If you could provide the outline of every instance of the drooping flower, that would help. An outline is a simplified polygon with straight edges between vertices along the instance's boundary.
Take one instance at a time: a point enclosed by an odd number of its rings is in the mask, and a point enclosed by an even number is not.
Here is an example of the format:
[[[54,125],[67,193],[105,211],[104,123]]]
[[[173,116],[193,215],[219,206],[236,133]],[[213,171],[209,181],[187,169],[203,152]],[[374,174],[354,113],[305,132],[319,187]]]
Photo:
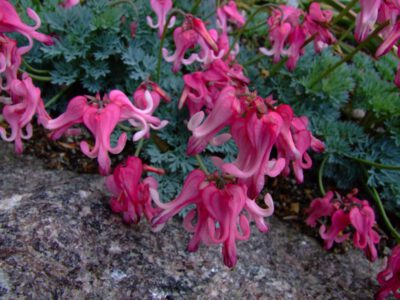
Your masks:
[[[335,210],[335,206],[333,205],[332,201],[334,194],[332,191],[328,191],[324,197],[322,198],[317,198],[312,201],[308,210],[306,211],[309,216],[307,217],[306,222],[308,226],[315,227],[316,225],[316,221],[322,217],[327,217],[332,215]]]
[[[21,55],[18,51],[17,45],[16,41],[0,33],[0,94],[2,90],[8,90],[10,85],[13,80],[17,79],[17,73],[22,61]],[[5,84],[2,83],[4,73]]]
[[[216,138],[216,134],[222,130],[225,126],[229,125],[233,118],[239,111],[239,103],[235,95],[235,89],[228,86],[221,92],[212,109],[206,118],[204,112],[200,111],[193,115],[189,121],[188,128],[193,133],[189,140],[187,150],[187,155],[196,155],[206,148],[206,147],[210,141],[214,145],[219,145],[226,141],[231,136],[223,135]]]
[[[108,189],[113,195],[110,202],[111,209],[117,213],[122,213],[123,219],[126,223],[139,223],[142,216],[144,215],[149,223],[160,212],[159,208],[153,206],[153,198],[158,198],[158,185],[156,180],[152,177],[147,177],[141,181],[143,171],[146,171],[146,167],[138,157],[131,156],[127,159],[125,164],[119,164],[111,175],[106,178],[106,185]]]
[[[377,251],[375,247],[375,244],[379,243],[380,237],[378,233],[372,229],[375,224],[375,215],[373,209],[369,205],[365,205],[360,210],[357,206],[352,208],[349,215],[352,226],[354,227],[356,231],[353,236],[354,240],[354,245],[358,248],[363,249],[368,259],[373,262],[377,259]]]
[[[235,1],[231,0],[230,0],[226,5],[222,6],[217,9],[217,25],[221,28],[223,33],[227,33],[228,21],[230,21],[236,25],[237,27],[241,27],[245,24],[245,20],[244,16],[240,14],[237,8]]]
[[[388,297],[392,292],[396,299],[400,299],[400,245],[396,245],[393,249],[391,254],[387,262],[386,268],[377,275],[377,280],[381,286],[379,290],[375,295],[375,300],[382,300]]]
[[[332,33],[329,30],[329,22],[332,20],[333,12],[329,10],[321,10],[320,4],[316,2],[312,2],[309,8],[309,11],[305,19],[304,25],[310,35],[314,37],[314,48],[317,53],[321,52],[322,49],[329,45],[333,44],[336,40]]]
[[[342,233],[347,228],[350,223],[349,215],[342,210],[338,210],[333,213],[331,225],[328,229],[323,223],[320,228],[319,232],[321,237],[325,242],[324,245],[327,250],[332,247],[334,242],[341,243],[345,241],[350,235],[350,233]]]
[[[116,154],[120,153],[123,149],[127,140],[127,136],[125,132],[121,134],[115,147],[112,147],[110,141],[111,135],[120,120],[121,111],[119,106],[113,103],[109,103],[106,107],[100,109],[94,106],[91,106],[87,108],[83,117],[83,123],[95,137],[95,144],[91,149],[89,145],[86,141],[82,141],[80,145],[82,153],[91,158],[97,158],[99,165],[99,170],[101,175],[107,175],[110,171],[111,162],[108,153]]]
[[[153,21],[150,16],[147,16],[147,22],[150,27],[155,29],[158,28],[158,33],[159,37],[161,37],[163,33],[164,28],[167,21],[167,15],[170,10],[171,10],[173,5],[172,0],[150,0],[150,4],[152,9],[155,13],[157,17],[157,22],[158,23],[154,24]],[[170,20],[169,25],[168,23],[168,28],[172,28],[174,25],[176,19],[174,15]]]
[[[11,82],[9,92],[11,99],[11,103],[4,106],[2,113],[5,120],[9,125],[11,132],[9,136],[7,136],[6,128],[0,127],[0,137],[4,140],[10,142],[15,142],[15,151],[20,154],[23,150],[22,139],[28,139],[32,137],[32,127],[31,122],[34,115],[36,114],[41,117],[37,119],[43,123],[45,118],[49,118],[44,110],[44,106],[42,101],[40,89],[34,86],[31,78],[27,74],[23,74],[22,80],[15,79]]]
[[[355,37],[358,42],[364,41],[369,34],[372,30],[375,23],[377,21],[379,9],[381,5],[382,1],[380,0],[360,0],[360,4],[361,10],[356,19],[356,24]]]
[[[249,220],[243,212],[247,211],[251,219],[255,220],[257,226],[261,231],[266,232],[268,228],[263,219],[273,213],[273,204],[272,199],[268,193],[264,199],[265,203],[268,207],[263,209],[257,205],[255,201],[247,197],[246,186],[238,184],[229,183],[220,188],[212,181],[207,181],[204,173],[199,170],[195,170],[188,175],[181,192],[177,198],[166,204],[157,203],[164,211],[154,218],[152,223],[155,228],[158,229],[173,216],[185,207],[191,204],[196,206],[189,211],[184,220],[184,227],[187,231],[195,233],[194,234],[188,245],[188,250],[192,252],[196,252],[202,242],[206,245],[223,244],[222,253],[225,265],[231,268],[237,263],[236,244],[236,240],[247,240],[250,235],[250,231]]]
[[[133,97],[135,106],[141,109],[146,109],[148,106],[148,101],[146,98],[146,92],[147,90],[150,94],[153,102],[152,108],[150,112],[152,113],[156,110],[159,105],[161,99],[162,99],[166,102],[170,102],[171,100],[165,91],[161,89],[162,88],[155,83],[150,81],[148,81],[139,85],[139,86],[136,90]]]
[[[231,134],[237,145],[239,150],[237,159],[232,163],[228,163],[222,164],[221,169],[225,172],[239,178],[239,183],[246,184],[250,198],[255,198],[261,191],[264,186],[265,180],[265,175],[272,177],[279,175],[285,164],[283,159],[274,160],[270,157],[272,149],[280,132],[282,125],[282,119],[276,112],[269,112],[258,118],[256,111],[248,114],[245,119],[236,119],[231,128]]]
[[[204,25],[203,21],[191,15],[186,15],[183,23],[181,27],[177,27],[174,31],[173,36],[176,49],[174,54],[170,56],[167,49],[163,48],[162,50],[164,59],[168,62],[173,62],[173,72],[177,72],[180,68],[182,63],[188,65],[199,59],[199,54],[193,53],[189,58],[185,59],[184,56],[187,50],[197,45],[200,41],[204,41],[203,49],[206,45],[216,53],[218,53],[218,47],[216,43]]]
[[[50,36],[40,33],[36,31],[41,25],[41,21],[39,17],[32,9],[28,8],[27,13],[30,18],[35,21],[36,25],[32,27],[23,23],[12,4],[5,0],[0,0],[0,33],[9,32],[17,32],[25,36],[28,40],[28,45],[18,49],[19,54],[22,55],[28,52],[32,48],[33,44],[33,38],[47,45],[52,45],[54,43]]]
[[[71,126],[82,123],[88,128],[95,138],[95,144],[92,149],[86,141],[81,142],[81,149],[84,154],[92,158],[97,158],[99,165],[99,170],[102,175],[109,174],[111,162],[107,152],[117,154],[122,151],[125,145],[127,137],[125,132],[119,136],[116,147],[111,147],[110,138],[112,133],[119,122],[127,121],[133,126],[139,129],[133,136],[133,140],[136,141],[144,137],[148,139],[150,132],[150,128],[157,130],[166,126],[168,122],[160,119],[152,115],[155,106],[153,98],[149,90],[144,90],[144,99],[147,105],[141,109],[135,106],[124,93],[118,90],[113,90],[101,100],[99,96],[92,100],[90,104],[87,101],[87,97],[79,96],[72,99],[67,106],[67,110],[56,119],[44,122],[44,127],[48,129],[52,130],[51,137],[56,140],[63,134],[68,131]],[[139,105],[144,105],[141,101]],[[155,87],[154,91],[158,90]]]

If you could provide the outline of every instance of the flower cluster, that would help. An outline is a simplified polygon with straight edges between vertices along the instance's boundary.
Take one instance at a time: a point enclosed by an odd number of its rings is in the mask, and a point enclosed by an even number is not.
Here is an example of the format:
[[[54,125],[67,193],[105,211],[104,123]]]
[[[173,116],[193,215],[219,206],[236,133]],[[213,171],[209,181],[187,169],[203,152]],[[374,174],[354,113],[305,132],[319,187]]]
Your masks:
[[[220,59],[224,56],[228,56],[233,59],[239,50],[237,44],[235,51],[229,53],[228,20],[240,27],[245,23],[245,19],[238,11],[234,1],[230,1],[229,3],[217,9],[217,25],[220,30],[212,29],[208,30],[202,20],[187,13],[181,26],[174,29],[173,37],[176,49],[174,54],[170,55],[167,49],[163,48],[162,51],[164,59],[168,62],[173,62],[172,70],[176,73],[180,69],[182,64],[189,65],[196,61],[201,63],[207,65],[216,60]],[[148,18],[149,25],[154,28],[159,28],[159,35],[162,36],[162,31],[165,25],[167,13],[172,7],[172,1],[150,0],[151,5],[158,17],[158,21],[157,26],[153,24],[150,18]],[[186,51],[197,46],[201,47],[199,53],[192,53],[189,57],[185,58]],[[176,21],[174,15],[168,27],[172,27]]]
[[[52,131],[51,135],[52,139],[58,139],[74,125],[83,123],[95,137],[95,144],[91,150],[87,141],[82,141],[80,145],[83,153],[89,157],[98,159],[100,174],[105,175],[109,174],[111,163],[108,153],[117,154],[121,152],[125,146],[127,139],[126,133],[120,134],[116,147],[111,147],[110,138],[116,126],[120,123],[126,121],[131,125],[138,130],[133,136],[133,141],[149,137],[150,128],[157,130],[166,126],[168,122],[151,115],[157,107],[161,98],[169,99],[162,90],[153,82],[141,84],[134,95],[134,104],[122,91],[116,90],[112,91],[101,100],[99,96],[90,99],[86,96],[78,96],[73,98],[69,103],[65,112],[55,119],[48,120],[42,125],[46,128]],[[151,91],[148,86],[154,87]]]
[[[317,2],[312,2],[309,8],[309,12],[307,13],[300,9],[286,5],[280,5],[278,9],[273,10],[272,15],[266,20],[269,27],[268,36],[272,46],[272,49],[260,48],[260,52],[268,56],[273,56],[274,63],[280,62],[282,56],[288,57],[286,65],[289,70],[294,69],[300,56],[304,54],[304,47],[307,39],[311,37],[314,41],[314,50],[318,53],[328,45],[333,44],[336,40],[327,27],[332,18],[333,12],[328,10],[322,10]]]
[[[373,229],[376,225],[374,212],[367,201],[355,198],[359,190],[355,189],[343,198],[337,192],[336,195],[331,191],[327,192],[323,198],[318,198],[313,200],[308,211],[309,215],[306,222],[309,226],[314,227],[321,218],[330,219],[330,228],[325,223],[321,225],[319,231],[320,235],[324,241],[325,248],[329,249],[333,246],[334,242],[341,243],[348,239],[353,233],[353,243],[356,248],[363,249],[367,258],[372,262],[377,259],[377,251],[375,245],[379,242],[380,238],[379,234]]]
[[[6,92],[7,96],[1,96],[0,101],[4,106],[1,113],[9,126],[10,133],[8,136],[6,128],[0,127],[0,136],[3,140],[15,143],[15,151],[22,154],[23,148],[22,139],[29,139],[32,135],[32,129],[31,120],[36,113],[39,123],[43,124],[50,118],[45,111],[40,89],[34,86],[31,78],[25,73],[19,76],[18,71],[22,62],[22,55],[26,54],[33,46],[33,38],[48,45],[53,44],[52,38],[37,31],[41,23],[39,16],[31,9],[27,9],[28,16],[36,22],[35,26],[31,27],[22,22],[15,9],[7,0],[0,0],[0,93]],[[24,35],[28,40],[28,45],[20,47],[18,47],[17,42],[3,33],[18,33]]]
[[[356,39],[360,42],[366,39],[373,29],[376,23],[381,24],[388,22],[389,25],[384,28],[381,32],[384,41],[378,48],[375,54],[377,58],[391,51],[400,38],[400,5],[399,1],[393,0],[384,0],[386,1],[378,0],[374,1],[360,0],[361,12],[357,15],[355,35]],[[399,62],[398,70],[394,81],[397,86],[400,87],[400,64]],[[400,47],[397,52],[398,57],[400,58]]]
[[[225,265],[229,267],[234,267],[237,261],[236,248],[236,240],[247,240],[250,235],[249,219],[255,221],[258,228],[261,232],[266,232],[268,228],[263,219],[273,214],[273,201],[269,194],[265,194],[264,201],[268,208],[262,209],[255,201],[247,196],[247,188],[244,184],[227,183],[218,181],[218,176],[209,176],[209,178],[200,170],[195,170],[190,173],[186,179],[181,192],[174,200],[166,204],[158,202],[158,206],[163,209],[162,213],[153,219],[152,224],[155,230],[159,230],[165,223],[165,222],[178,213],[184,208],[190,205],[194,204],[196,207],[189,211],[184,220],[184,226],[186,230],[194,234],[188,246],[188,250],[192,252],[199,248],[200,242],[206,245],[219,244],[223,244],[222,252]]]
[[[222,252],[225,264],[232,268],[236,263],[236,240],[247,239],[250,233],[249,221],[254,220],[261,231],[268,231],[263,219],[273,213],[273,203],[270,195],[266,194],[263,199],[268,208],[264,210],[256,204],[256,200],[261,194],[265,181],[265,176],[274,177],[280,174],[288,175],[292,167],[298,182],[303,182],[303,170],[311,167],[312,161],[306,150],[324,151],[324,144],[313,136],[308,128],[308,120],[305,116],[297,117],[289,105],[277,105],[271,96],[264,99],[249,89],[249,79],[243,74],[243,67],[234,61],[235,53],[229,53],[229,43],[220,44],[215,29],[207,30],[203,22],[191,15],[186,15],[182,26],[175,29],[174,39],[177,50],[173,59],[166,59],[174,62],[173,70],[177,71],[182,63],[191,63],[190,58],[202,62],[202,70],[182,76],[185,83],[178,107],[187,106],[190,116],[187,126],[192,133],[187,148],[187,155],[199,155],[208,145],[219,146],[233,138],[238,148],[238,155],[235,161],[227,163],[219,157],[212,158],[214,164],[220,171],[208,176],[201,170],[194,171],[187,177],[182,191],[177,198],[166,204],[155,201],[163,211],[151,221],[157,230],[173,216],[190,204],[196,205],[186,217],[184,222],[186,230],[195,233],[188,247],[190,251],[196,251],[202,241],[205,245],[215,244],[223,244]],[[244,19],[237,11],[236,5],[231,1],[218,9],[219,36],[226,36],[228,19],[238,26],[243,26]],[[199,54],[195,53],[187,59],[183,58],[186,50],[198,43],[202,49]],[[212,46],[212,41],[218,46],[220,57]],[[310,32],[323,23],[319,20]],[[207,57],[213,59],[201,59]]]

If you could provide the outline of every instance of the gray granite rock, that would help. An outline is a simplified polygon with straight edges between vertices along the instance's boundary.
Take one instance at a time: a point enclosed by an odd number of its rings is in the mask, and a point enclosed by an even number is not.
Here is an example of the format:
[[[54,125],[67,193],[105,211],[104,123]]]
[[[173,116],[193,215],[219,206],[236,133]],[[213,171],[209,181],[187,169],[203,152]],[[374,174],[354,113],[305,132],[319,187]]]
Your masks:
[[[177,220],[169,223],[162,232],[152,233],[145,221],[134,227],[122,224],[120,217],[111,213],[107,204],[108,199],[102,185],[102,178],[90,175],[80,175],[65,171],[45,170],[37,159],[27,156],[15,156],[8,145],[0,144],[0,299],[26,298],[31,299],[237,299],[370,299],[378,287],[374,278],[382,263],[369,264],[360,251],[353,250],[341,255],[325,252],[318,241],[301,233],[295,224],[280,221],[276,218],[270,218],[270,233],[263,235],[253,228],[250,240],[246,242],[238,242],[238,265],[231,271],[223,265],[219,247],[202,248],[196,253],[189,253],[185,250],[189,237]]]

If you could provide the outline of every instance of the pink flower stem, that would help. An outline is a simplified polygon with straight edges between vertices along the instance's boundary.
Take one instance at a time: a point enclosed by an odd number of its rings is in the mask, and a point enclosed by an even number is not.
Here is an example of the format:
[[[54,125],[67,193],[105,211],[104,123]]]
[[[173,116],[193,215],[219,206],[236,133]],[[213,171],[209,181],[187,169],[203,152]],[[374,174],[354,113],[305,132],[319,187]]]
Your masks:
[[[48,101],[45,104],[45,108],[49,108],[50,107],[55,103],[56,103],[59,98],[64,94],[65,94],[68,89],[72,86],[72,84],[67,86],[66,86],[62,88],[59,92]]]
[[[390,232],[391,234],[397,242],[400,242],[400,233],[394,228],[389,219],[387,215],[383,204],[377,191],[374,187],[369,187],[365,181],[364,183],[366,188],[374,200],[378,208],[378,210],[382,218],[384,223]],[[362,166],[366,179],[368,178],[368,174],[365,168]]]
[[[195,157],[198,162],[200,169],[207,175],[209,175],[209,172],[202,159],[200,155],[196,154],[198,155],[195,155]]]
[[[45,82],[49,82],[53,79],[52,78],[51,76],[44,76],[32,74],[26,71],[27,70],[19,69],[19,72],[23,73],[27,73],[31,78],[36,80],[39,81]]]
[[[328,158],[328,155],[326,155],[323,159],[319,168],[318,175],[318,183],[320,191],[323,197],[326,193],[326,191],[324,187],[323,180],[323,174],[325,165]]]
[[[27,68],[27,70],[31,71],[32,72],[41,75],[39,74],[48,75],[50,72],[50,70],[43,70],[37,69],[33,67],[24,60],[22,60],[23,65]]]
[[[317,78],[313,81],[311,83],[308,87],[310,89],[314,87],[317,83],[330,74],[337,68],[343,64],[343,63],[347,62],[353,58],[355,54],[364,48],[374,37],[378,36],[379,32],[386,27],[389,23],[389,21],[386,21],[378,26],[370,35],[351,52],[341,60],[335,64],[328,68]]]
[[[380,169],[395,170],[400,171],[400,166],[394,166],[382,164],[355,157],[353,157],[349,155],[344,155],[347,157],[351,159],[360,163],[374,167]]]
[[[333,25],[339,22],[345,15],[349,14],[350,10],[360,1],[358,0],[353,0],[342,10],[341,11],[332,21],[331,25]]]
[[[165,38],[167,34],[167,32],[168,26],[172,17],[178,15],[176,14],[180,14],[185,15],[185,13],[178,9],[173,9],[172,8],[171,13],[168,17],[164,26],[162,35],[161,37],[159,50],[158,54],[157,65],[156,69],[155,82],[159,82],[160,78],[161,65],[162,55],[162,51],[164,43]]]
[[[140,152],[143,147],[144,143],[144,139],[142,139],[144,138],[140,139],[136,148],[134,155],[137,157],[139,157]]]

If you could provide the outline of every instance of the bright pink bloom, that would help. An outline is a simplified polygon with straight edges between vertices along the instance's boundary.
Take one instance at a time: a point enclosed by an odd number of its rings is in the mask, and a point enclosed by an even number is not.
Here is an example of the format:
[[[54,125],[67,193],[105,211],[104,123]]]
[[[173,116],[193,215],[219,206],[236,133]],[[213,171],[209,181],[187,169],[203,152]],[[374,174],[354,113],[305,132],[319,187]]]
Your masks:
[[[8,90],[10,85],[12,81],[17,79],[17,73],[22,61],[21,55],[18,51],[17,45],[16,41],[0,33],[0,92],[3,90]],[[6,84],[4,86],[2,81],[3,79],[2,72],[6,80]]]
[[[227,4],[217,9],[217,25],[221,28],[223,33],[227,33],[227,26],[228,20],[235,24],[236,24],[237,27],[242,27],[245,23],[246,21],[243,15],[242,15],[238,12],[237,7],[235,1],[231,0],[227,3]]]
[[[189,48],[192,48],[203,41],[205,42],[202,47],[204,52],[204,48],[208,47],[216,53],[218,53],[218,47],[211,35],[207,30],[202,20],[198,19],[191,15],[186,15],[185,19],[181,27],[179,27],[174,30],[174,40],[176,48],[174,55],[169,56],[168,50],[164,48],[162,50],[164,59],[168,62],[173,62],[173,72],[177,72],[180,68],[182,63],[188,65],[199,59],[199,55],[194,53],[189,58],[185,59],[184,56],[186,52]],[[204,59],[204,54],[203,52],[202,59]]]
[[[186,102],[189,110],[190,116],[192,116],[199,111],[204,107],[211,109],[213,105],[211,96],[206,86],[207,82],[204,80],[202,72],[196,72],[184,75],[183,78],[185,85],[181,97],[179,101],[179,109],[181,109]]]
[[[236,119],[233,124],[231,130],[232,136],[238,147],[239,151],[237,159],[232,163],[222,164],[221,169],[226,172],[239,178],[239,183],[247,184],[249,196],[254,199],[261,191],[264,186],[265,180],[265,175],[272,177],[278,176],[285,166],[285,161],[282,159],[275,160],[270,158],[271,151],[276,141],[282,126],[282,119],[276,112],[269,112],[258,118],[256,111],[247,114],[245,119]]]
[[[91,150],[87,141],[82,141],[80,145],[82,153],[91,158],[95,158],[97,157],[99,165],[99,170],[101,175],[107,175],[110,171],[111,162],[107,152],[110,152],[116,154],[120,153],[124,148],[127,138],[126,133],[122,133],[118,139],[117,145],[115,147],[111,147],[110,141],[111,135],[120,120],[121,109],[118,105],[111,103],[104,108],[99,108],[92,106],[87,108],[83,117],[83,123],[91,132],[95,138],[95,144]]]
[[[259,49],[262,54],[269,56],[273,56],[273,62],[276,63],[280,61],[282,53],[284,53],[284,49],[285,43],[292,29],[291,25],[288,23],[284,23],[281,25],[270,29],[269,38],[272,44],[272,48],[273,49],[269,50],[263,47]]]
[[[144,99],[147,103],[146,107],[142,109],[136,107],[124,93],[118,90],[114,90],[109,93],[109,101],[119,106],[121,110],[120,121],[128,121],[131,125],[141,129],[133,135],[133,141],[137,141],[143,137],[148,138],[150,135],[150,129],[158,130],[164,128],[168,123],[168,121],[163,120],[151,115],[154,110],[155,103],[151,93],[148,89],[144,93]],[[139,105],[143,105],[142,101]]]
[[[242,213],[245,209],[253,220],[255,220],[258,228],[265,233],[268,229],[264,221],[264,217],[269,216],[273,213],[273,204],[272,199],[268,193],[265,197],[264,200],[268,208],[264,209],[260,208],[255,202],[247,197],[246,187],[242,185],[230,184],[226,184],[223,188],[219,189],[214,182],[207,182],[204,173],[199,170],[195,170],[188,175],[181,192],[177,198],[166,204],[159,203],[159,206],[165,210],[162,213],[153,219],[153,226],[157,229],[161,226],[169,219],[185,207],[194,203],[196,207],[191,210],[186,216],[184,220],[184,226],[186,230],[194,234],[188,246],[188,251],[197,251],[201,242],[206,245],[219,244],[223,244],[222,252],[225,265],[231,268],[237,263],[236,245],[236,240],[248,240],[250,233],[249,219]]]
[[[375,216],[374,212],[372,208],[368,206],[363,206],[360,210],[357,206],[352,208],[349,215],[352,226],[356,229],[354,236],[354,244],[356,248],[364,249],[366,255],[369,260],[373,262],[377,259],[377,251],[374,244],[379,243],[380,237],[378,233],[372,229],[375,224]]]
[[[344,234],[343,232],[347,227],[350,223],[349,215],[342,210],[338,210],[333,213],[331,226],[327,229],[325,225],[321,225],[319,232],[321,237],[321,238],[325,240],[325,245],[324,243],[326,249],[330,249],[333,245],[334,242],[339,243],[343,242],[349,237],[349,233]]]
[[[146,92],[147,90],[150,94],[153,102],[153,108],[152,106],[151,113],[152,113],[156,110],[159,105],[161,99],[162,99],[167,102],[171,101],[169,97],[164,90],[161,89],[156,83],[149,81],[148,82],[142,83],[136,90],[133,97],[135,106],[141,109],[143,109],[147,108],[148,104],[148,100],[146,98]]]
[[[309,12],[306,16],[304,24],[305,27],[308,31],[311,36],[314,36],[314,47],[316,52],[319,53],[323,48],[336,42],[335,38],[329,30],[329,22],[332,20],[333,12],[329,10],[321,10],[319,2],[312,2],[309,8]]]
[[[283,124],[281,132],[276,144],[279,158],[284,158],[286,162],[284,173],[287,176],[290,172],[290,165],[291,161],[296,180],[300,183],[304,181],[303,169],[309,169],[312,165],[312,160],[306,151],[311,147],[315,151],[320,152],[324,152],[324,144],[313,136],[308,129],[308,119],[304,116],[299,118],[295,117],[290,106],[286,105],[279,105],[275,110],[279,113],[283,120]]]
[[[108,189],[113,195],[110,202],[111,209],[117,213],[122,213],[123,219],[126,223],[139,223],[143,214],[149,223],[161,210],[152,206],[152,198],[158,198],[158,194],[157,190],[158,186],[157,182],[153,177],[148,177],[141,181],[142,174],[145,169],[145,167],[139,157],[129,156],[125,165],[121,164],[116,167],[113,174],[107,177],[106,181],[106,185]]]
[[[157,23],[155,24],[154,25],[153,21],[150,16],[147,16],[147,21],[148,25],[152,28],[158,28],[158,33],[159,37],[161,37],[163,33],[164,28],[167,21],[167,15],[168,13],[171,9],[173,5],[172,0],[150,0],[150,4],[153,11],[156,13],[157,17]],[[168,28],[172,28],[174,25],[176,19],[174,15],[170,20],[169,25],[168,23]]]
[[[330,191],[326,193],[326,195],[322,198],[317,198],[312,201],[310,206],[307,210],[307,214],[309,214],[308,218],[306,220],[307,225],[314,227],[316,226],[316,221],[322,217],[331,216],[335,210],[335,206],[333,205],[332,200],[334,195],[332,191]]]
[[[40,33],[36,31],[41,25],[41,21],[39,17],[32,9],[28,8],[27,11],[28,16],[36,22],[35,26],[31,27],[22,22],[15,9],[7,0],[0,0],[0,33],[9,32],[17,32],[23,35],[27,38],[29,42],[28,46],[23,47],[18,49],[19,54],[23,55],[31,49],[33,45],[33,38],[47,45],[52,45],[54,43],[50,36]]]
[[[196,60],[196,56],[192,55],[189,59],[185,59],[184,56],[187,50],[194,47],[197,43],[199,38],[197,32],[192,29],[185,30],[181,27],[177,27],[174,31],[174,40],[176,48],[175,53],[169,56],[169,51],[165,48],[162,49],[164,59],[168,62],[173,62],[173,69],[172,67],[173,72],[177,72],[180,68],[182,63],[187,65],[192,63]]]
[[[44,127],[53,131],[50,136],[54,139],[59,139],[72,125],[83,123],[89,129],[96,139],[94,147],[91,151],[89,145],[86,141],[81,142],[81,149],[84,154],[92,158],[98,157],[100,173],[106,176],[110,170],[110,160],[108,156],[108,152],[115,154],[119,153],[123,150],[127,137],[125,132],[119,138],[116,147],[111,147],[110,142],[110,137],[114,129],[119,122],[127,121],[133,126],[140,129],[133,136],[133,140],[136,141],[144,137],[149,137],[150,128],[158,130],[167,125],[168,121],[161,121],[159,118],[152,116],[155,104],[151,93],[148,89],[144,91],[144,98],[145,104],[141,102],[143,99],[138,100],[142,106],[146,106],[141,109],[134,106],[127,96],[122,92],[118,90],[113,90],[102,101],[98,97],[88,104],[86,97],[80,96],[73,98],[68,105],[67,110],[56,119],[44,122]],[[157,86],[154,85],[152,91],[159,93]]]
[[[301,43],[304,31],[299,24],[299,19],[302,14],[302,11],[291,6],[281,5],[280,4],[279,9],[275,9],[272,14],[268,19],[267,22],[269,26],[269,39],[272,44],[272,49],[261,48],[259,49],[264,55],[273,56],[274,64],[280,61],[282,55],[288,55],[291,57],[290,68],[294,64],[300,54],[300,49],[305,41]],[[291,45],[289,51],[284,49],[287,44]]]
[[[386,34],[384,42],[380,45],[375,54],[376,57],[379,57],[388,53],[393,47],[400,38],[400,21],[393,26],[392,26],[390,31]]]
[[[239,111],[239,102],[235,95],[235,88],[227,86],[220,94],[213,108],[204,121],[205,115],[203,111],[198,112],[192,116],[188,124],[188,128],[192,133],[192,138],[191,136],[188,143],[187,154],[190,155],[196,155],[205,149],[210,141],[213,145],[219,145],[226,141],[224,134],[222,140],[221,140],[214,136],[229,124]]]
[[[400,245],[398,245],[393,248],[391,255],[388,260],[386,268],[377,275],[377,279],[381,287],[375,296],[375,300],[382,300],[388,297],[390,295],[391,291],[396,299],[400,299]]]
[[[80,0],[64,0],[60,5],[65,8],[70,8],[79,4],[80,2]]]
[[[86,110],[90,107],[87,102],[86,98],[82,96],[77,96],[70,100],[67,106],[66,111],[57,118],[50,120],[44,124],[44,127],[52,131],[50,135],[51,139],[56,140],[60,138],[64,133],[68,131],[70,127],[74,126],[75,124],[79,124],[83,122],[83,117],[86,112]]]
[[[355,37],[358,42],[363,41],[369,34],[372,30],[378,17],[378,12],[382,2],[381,0],[360,0],[360,4],[361,10],[357,16],[356,23]]]
[[[305,29],[301,26],[297,25],[291,32],[288,37],[287,41],[290,46],[288,50],[282,52],[287,55],[288,59],[286,63],[286,65],[289,71],[293,71],[295,67],[300,56],[304,54],[304,49],[303,47],[307,37]]]
[[[0,127],[0,137],[4,140],[10,142],[15,141],[15,151],[18,153],[22,153],[23,149],[22,139],[29,139],[32,135],[32,128],[31,121],[35,113],[41,116],[40,121],[41,122],[45,121],[42,119],[48,117],[44,110],[44,106],[41,97],[41,93],[40,89],[34,86],[31,78],[27,74],[23,74],[23,77],[21,81],[17,79],[11,81],[9,93],[11,97],[12,103],[4,106],[2,113],[5,120],[10,126],[11,133],[8,137],[5,128]],[[24,128],[26,132],[24,133]]]

